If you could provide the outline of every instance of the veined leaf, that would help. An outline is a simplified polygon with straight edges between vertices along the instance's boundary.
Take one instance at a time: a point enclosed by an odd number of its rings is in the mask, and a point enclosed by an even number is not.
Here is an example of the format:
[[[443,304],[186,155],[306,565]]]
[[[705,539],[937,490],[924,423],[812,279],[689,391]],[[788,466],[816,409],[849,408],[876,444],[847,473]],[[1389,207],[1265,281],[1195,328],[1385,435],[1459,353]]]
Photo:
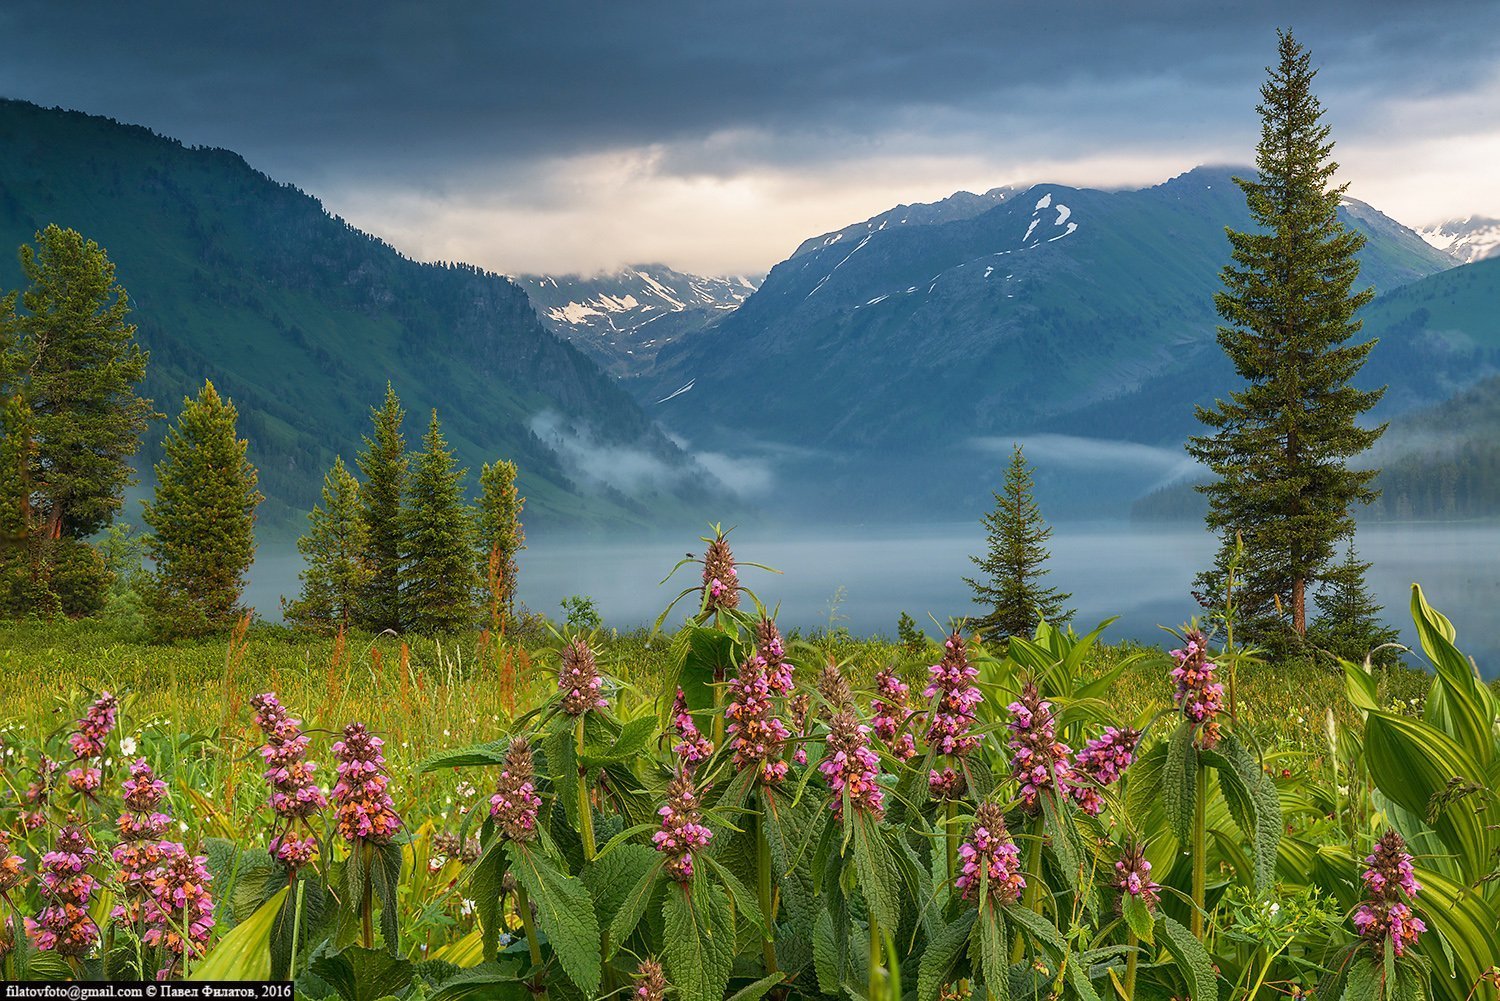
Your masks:
[[[418,773],[427,773],[443,769],[494,765],[503,764],[506,758],[510,741],[509,736],[465,747],[437,752],[423,759],[417,767]]]
[[[1420,586],[1413,584],[1412,613],[1423,649],[1435,667],[1438,681],[1430,693],[1424,715],[1428,722],[1444,730],[1483,766],[1487,766],[1498,754],[1494,728],[1497,712],[1496,698],[1478,680],[1470,663],[1454,646],[1456,633],[1450,621],[1428,605]]]
[[[918,969],[918,1001],[936,1001],[942,987],[948,981],[954,966],[968,943],[977,917],[977,910],[964,910],[953,923],[942,928],[937,935],[929,939],[927,947],[921,956]],[[824,983],[820,973],[820,987]]]
[[[320,957],[312,963],[311,970],[316,976],[335,988],[343,1001],[362,1001],[367,998],[394,995],[403,990],[412,982],[413,973],[411,961],[393,956],[387,951],[350,947],[332,955]]]
[[[611,919],[608,929],[610,955],[604,958],[611,958],[613,954],[638,925],[657,886],[663,865],[659,862],[644,871],[620,902]]]
[[[270,974],[270,956],[269,945],[272,929],[288,890],[284,888],[263,904],[250,918],[231,929],[192,972],[192,976],[186,979],[202,981],[267,980]]]
[[[741,989],[727,999],[727,1001],[757,1001],[785,979],[785,974],[778,972],[769,975]]]
[[[986,901],[979,907],[977,920],[970,938],[971,965],[982,981],[989,1001],[1009,1001],[1010,992],[1009,963],[1009,951],[1005,921],[1000,911],[992,904]]]
[[[591,897],[581,880],[563,872],[541,852],[512,841],[506,845],[512,873],[536,906],[538,922],[569,979],[590,997],[597,991],[601,979],[600,932]]]
[[[663,910],[664,924],[664,953],[670,982],[675,986],[677,1001],[722,1001],[729,979],[736,946],[733,912],[725,892],[706,878],[700,869],[687,886],[675,885],[669,886]]]
[[[1188,987],[1192,1001],[1215,1001],[1218,996],[1217,978],[1214,972],[1212,959],[1202,945],[1189,930],[1167,915],[1161,915],[1157,923],[1161,933],[1161,942],[1172,956]]]
[[[1122,914],[1128,926],[1141,942],[1154,943],[1154,917],[1149,907],[1137,896],[1125,894],[1121,905]]]
[[[1191,844],[1198,773],[1198,759],[1193,743],[1194,729],[1190,721],[1184,720],[1173,733],[1167,746],[1167,753],[1162,780],[1163,800],[1169,825],[1180,845],[1187,846]]]
[[[890,930],[898,929],[901,912],[900,887],[895,868],[888,856],[888,848],[881,834],[878,821],[865,811],[855,810],[846,815],[853,829],[851,838],[855,865],[860,887],[874,916],[883,928]]]

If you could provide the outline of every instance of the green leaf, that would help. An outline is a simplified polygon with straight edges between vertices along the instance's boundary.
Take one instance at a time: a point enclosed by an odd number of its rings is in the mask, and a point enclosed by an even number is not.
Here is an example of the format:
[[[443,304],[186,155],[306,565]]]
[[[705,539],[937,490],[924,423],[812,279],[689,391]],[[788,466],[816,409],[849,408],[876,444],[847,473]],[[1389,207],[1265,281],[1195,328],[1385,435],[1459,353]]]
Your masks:
[[[807,846],[818,829],[813,820],[818,807],[810,798],[794,805],[790,799],[770,790],[763,790],[762,830],[768,842],[773,865],[772,882],[780,888],[781,913],[785,924],[792,934],[810,939],[816,917],[810,867],[811,850]]]
[[[1217,980],[1209,954],[1189,930],[1169,916],[1160,915],[1157,926],[1162,932],[1162,943],[1173,958],[1188,987],[1192,1001],[1215,1001],[1218,995]]]
[[[1202,752],[1202,762],[1216,769],[1232,817],[1239,828],[1252,843],[1255,887],[1262,893],[1269,892],[1274,882],[1279,843],[1284,829],[1279,796],[1274,782],[1232,734],[1225,734],[1217,750]]]
[[[694,711],[711,708],[715,703],[713,683],[716,673],[727,677],[737,666],[734,654],[734,638],[728,634],[716,628],[696,626],[690,629],[688,646],[678,679],[678,686],[682,688],[689,709]]]
[[[1380,965],[1367,955],[1361,955],[1350,969],[1346,978],[1343,997],[1346,1001],[1382,1001],[1382,990],[1383,972]]]
[[[1497,754],[1494,724],[1497,715],[1496,698],[1478,681],[1471,663],[1453,646],[1456,633],[1450,621],[1428,605],[1420,586],[1413,584],[1412,613],[1423,649],[1435,667],[1439,684],[1432,688],[1424,714],[1426,719],[1446,732],[1483,766],[1487,766]]]
[[[484,960],[492,960],[497,952],[502,923],[501,901],[503,892],[503,880],[506,864],[502,838],[492,837],[477,862],[465,873],[481,930]]]
[[[760,908],[757,895],[748,889],[740,879],[727,867],[709,855],[700,855],[698,860],[707,863],[728,893],[736,911],[745,918],[764,936],[771,934]]]
[[[587,767],[595,767],[627,761],[638,756],[656,730],[657,720],[648,716],[629,721],[610,745],[604,748],[587,742],[577,759]]]
[[[1199,762],[1193,745],[1194,729],[1190,721],[1184,720],[1173,733],[1168,744],[1167,756],[1162,781],[1163,800],[1170,829],[1180,845],[1191,845]]]
[[[610,957],[634,930],[640,921],[657,886],[663,865],[659,862],[643,871],[622,899],[612,916],[608,929],[608,937],[610,948]]]
[[[580,780],[575,734],[571,728],[560,726],[544,737],[543,746],[548,770],[556,800],[562,807],[569,823],[576,830],[580,829],[581,821],[578,812],[578,787]]]
[[[1005,922],[999,911],[992,904],[986,903],[979,908],[977,921],[970,939],[971,966],[978,972],[988,995],[988,1001],[1009,1001],[1009,954]]]
[[[459,974],[443,982],[431,997],[429,1001],[530,1001],[534,996],[527,985],[516,976],[516,970],[511,966],[489,961]]]
[[[1125,894],[1122,903],[1122,914],[1128,926],[1141,942],[1154,943],[1154,918],[1150,907],[1140,898],[1131,894]]]
[[[727,1001],[757,1001],[785,979],[785,974],[778,972],[769,975],[741,989],[727,999]]]
[[[542,852],[512,841],[506,845],[506,851],[512,863],[511,872],[530,897],[537,910],[537,921],[568,977],[590,997],[597,991],[601,977],[600,932],[591,897],[582,881],[560,870]]]
[[[380,902],[380,919],[382,936],[388,950],[394,954],[398,946],[398,922],[399,908],[397,893],[403,861],[402,847],[398,844],[389,843],[375,848],[373,863],[370,875],[374,898]]]
[[[396,957],[385,951],[351,947],[330,956],[319,957],[311,965],[311,971],[335,989],[344,1001],[352,1001],[397,994],[411,983],[413,976],[412,964],[408,960]]]
[[[852,843],[854,860],[860,887],[877,921],[887,930],[896,930],[899,926],[901,911],[899,883],[877,820],[865,811],[853,810],[845,816],[852,827]]]
[[[978,915],[976,910],[964,910],[953,923],[942,928],[938,934],[930,939],[920,957],[918,971],[918,1001],[936,1001],[943,985],[949,982],[953,968],[968,943]],[[824,983],[820,974],[820,987]]]
[[[723,889],[710,882],[700,869],[687,886],[676,884],[669,886],[663,909],[664,925],[664,953],[670,981],[677,991],[677,1001],[721,1001],[728,983],[736,947],[733,912]]]
[[[1067,941],[1054,925],[1042,916],[1017,902],[1007,906],[1005,912],[1008,919],[1031,934],[1034,940],[1053,954],[1054,958],[1060,961],[1070,953]]]
[[[438,752],[422,759],[417,768],[418,773],[427,773],[444,769],[482,766],[499,765],[505,762],[511,738],[507,736],[491,741]]]
[[[264,980],[270,976],[270,958],[269,943],[274,924],[288,891],[284,888],[260,907],[250,918],[231,929],[192,971],[192,976],[186,979],[201,981]]]
[[[827,910],[818,912],[813,931],[813,947],[814,969],[820,994],[835,995],[841,993],[842,973],[842,963],[838,940],[832,916]]]

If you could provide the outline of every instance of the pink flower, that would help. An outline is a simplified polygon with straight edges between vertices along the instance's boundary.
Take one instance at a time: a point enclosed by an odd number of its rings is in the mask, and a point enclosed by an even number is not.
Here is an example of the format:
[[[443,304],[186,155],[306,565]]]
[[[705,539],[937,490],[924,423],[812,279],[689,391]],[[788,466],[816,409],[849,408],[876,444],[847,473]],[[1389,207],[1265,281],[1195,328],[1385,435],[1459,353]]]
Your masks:
[[[17,855],[11,854],[8,839],[4,832],[0,832],[0,898],[4,896],[21,885],[25,879],[24,863],[25,859]]]
[[[562,708],[565,713],[571,716],[578,717],[592,710],[605,708],[608,704],[601,694],[602,678],[599,673],[595,656],[587,642],[577,637],[564,647],[558,678],[559,691],[563,692]]]
[[[311,738],[301,730],[301,720],[292,718],[272,691],[251,697],[255,720],[267,742],[259,749],[266,766],[264,776],[270,788],[269,803],[283,825],[270,844],[271,853],[293,871],[316,856],[317,839],[311,836],[299,838],[291,832],[294,826],[307,824],[309,817],[327,807],[327,799],[317,783],[315,763],[305,760]]]
[[[876,697],[872,704],[875,716],[871,723],[874,734],[886,743],[891,752],[898,760],[907,761],[917,754],[913,734],[905,727],[913,712],[906,706],[910,688],[891,668],[883,668],[875,677]]]
[[[1019,849],[1011,840],[1000,806],[986,801],[978,807],[969,837],[957,850],[963,866],[954,883],[966,900],[979,889],[982,882],[990,899],[1001,904],[1015,903],[1027,883],[1020,870]]]
[[[727,688],[730,701],[725,711],[735,767],[740,770],[756,768],[761,782],[771,785],[781,782],[787,774],[788,764],[781,759],[781,750],[790,733],[780,719],[775,716],[771,698],[772,691],[764,660],[757,655],[745,662]]]
[[[1144,848],[1136,844],[1130,844],[1125,849],[1120,859],[1115,862],[1116,878],[1115,887],[1127,896],[1140,899],[1151,909],[1159,902],[1160,885],[1150,880],[1151,864],[1144,856]]]
[[[665,856],[665,869],[671,878],[682,883],[688,882],[693,874],[693,852],[708,845],[714,833],[701,822],[698,792],[690,776],[679,773],[668,786],[666,804],[659,808],[660,828],[653,836],[653,842],[657,850]]]
[[[679,688],[674,699],[673,710],[673,724],[675,731],[680,739],[673,747],[673,751],[682,762],[684,767],[690,770],[711,756],[714,750],[712,742],[700,733],[688,709],[683,690]]]
[[[1186,646],[1170,653],[1176,663],[1170,674],[1176,684],[1174,700],[1181,708],[1186,718],[1199,728],[1199,745],[1204,748],[1211,748],[1217,743],[1220,735],[1218,717],[1223,709],[1223,685],[1213,680],[1217,665],[1208,659],[1207,641],[1202,632],[1195,629],[1185,633]]]
[[[104,756],[107,746],[107,738],[116,725],[118,702],[109,692],[103,692],[86,712],[85,716],[77,721],[77,728],[67,739],[77,761]]]
[[[182,844],[163,842],[161,861],[148,877],[144,916],[148,928],[142,936],[143,944],[162,948],[168,957],[167,965],[157,973],[157,980],[165,980],[174,974],[185,959],[202,956],[214,925],[213,899],[208,887],[212,877],[206,867],[206,857],[190,855]]]
[[[535,840],[538,811],[541,804],[540,797],[535,793],[533,755],[526,738],[517,737],[509,744],[505,765],[497,781],[496,790],[490,801],[490,812],[504,837],[517,841]]]
[[[831,717],[825,744],[825,755],[817,767],[824,776],[832,795],[830,806],[836,817],[843,817],[845,795],[856,810],[868,811],[878,819],[883,815],[883,792],[878,784],[879,758],[869,746],[870,727],[860,723],[850,708],[842,708]]]
[[[1012,751],[1012,772],[1020,787],[1021,800],[1027,810],[1034,812],[1039,808],[1039,797],[1047,790],[1066,790],[1072,777],[1069,747],[1055,739],[1055,720],[1050,702],[1042,700],[1034,683],[1028,682],[1023,688],[1020,699],[1007,706],[1011,716],[1008,726],[1012,735],[1008,745]]]
[[[794,688],[793,665],[785,661],[785,653],[783,641],[776,623],[768,618],[762,618],[756,627],[757,645],[757,655],[764,663],[771,692],[783,697],[791,694]]]
[[[956,630],[945,642],[943,655],[939,663],[931,666],[929,684],[924,690],[924,697],[938,700],[929,715],[925,739],[931,751],[951,759],[941,772],[933,770],[930,783],[930,794],[939,798],[961,795],[965,784],[949,777],[949,773],[957,774],[956,767],[961,768],[961,760],[978,746],[980,738],[971,732],[976,708],[984,699],[980,691],[973,683],[979,672],[968,661],[965,642]]]
[[[647,958],[640,961],[635,977],[635,985],[634,996],[637,1001],[664,1001],[669,985],[662,966],[656,960]]]
[[[722,610],[733,610],[739,606],[741,588],[738,581],[737,571],[732,552],[725,536],[720,532],[716,532],[716,538],[709,540],[703,561],[703,608],[705,614],[710,615]]]
[[[153,770],[143,757],[130,764],[129,776],[121,786],[126,811],[117,818],[117,828],[121,841],[110,854],[117,867],[117,877],[123,888],[122,900],[110,911],[113,919],[137,926],[143,919],[148,874],[162,861],[162,844],[157,841],[164,836],[170,824],[170,817],[158,809],[166,794],[166,784],[155,777]]]
[[[1107,727],[1102,736],[1090,742],[1077,755],[1072,764],[1069,792],[1084,811],[1096,816],[1102,811],[1103,801],[1098,790],[1116,782],[1133,761],[1134,751],[1140,736],[1137,731]]]
[[[99,929],[89,915],[89,903],[98,883],[86,870],[98,857],[83,831],[70,824],[60,829],[53,849],[42,856],[40,884],[45,905],[37,919],[36,947],[42,951],[56,951],[65,956],[82,956],[88,953],[99,938]]]
[[[1389,937],[1395,956],[1401,956],[1427,930],[1424,922],[1415,916],[1410,905],[1422,888],[1415,878],[1412,859],[1401,836],[1394,831],[1389,831],[1375,842],[1374,850],[1365,860],[1367,868],[1361,875],[1367,889],[1367,898],[1353,916],[1353,922],[1360,935],[1371,943],[1377,957],[1384,954],[1385,942]]]
[[[338,826],[341,834],[348,842],[368,841],[377,845],[388,844],[403,825],[386,790],[389,780],[385,770],[385,760],[381,751],[383,741],[369,733],[363,724],[355,722],[344,727],[342,740],[334,744],[333,752],[337,760],[338,781],[333,791],[337,806]]]

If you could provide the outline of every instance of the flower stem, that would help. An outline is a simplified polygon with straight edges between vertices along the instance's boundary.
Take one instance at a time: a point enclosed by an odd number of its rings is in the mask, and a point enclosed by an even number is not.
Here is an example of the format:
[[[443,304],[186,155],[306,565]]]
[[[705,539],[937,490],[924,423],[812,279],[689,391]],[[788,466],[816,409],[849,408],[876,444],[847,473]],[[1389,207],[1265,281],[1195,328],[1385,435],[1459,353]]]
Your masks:
[[[957,802],[949,798],[945,805],[946,831],[947,850],[946,854],[948,885],[950,897],[956,892],[955,881],[958,875],[958,866],[957,862],[960,839],[957,821]]]
[[[868,918],[869,936],[868,997],[871,1001],[876,1001],[884,994],[881,972],[881,939],[879,925],[873,913]]]
[[[592,861],[596,854],[596,849],[589,787],[584,766],[580,763],[578,768],[579,776],[577,797],[578,801],[579,825],[585,861]],[[579,755],[583,754],[584,742],[584,716],[580,714],[576,726],[576,747]]]
[[[541,948],[534,925],[529,899],[525,889],[518,886],[516,890],[516,905],[519,912],[532,963],[537,975],[536,985],[533,989],[539,1001],[546,1001],[547,995],[540,973],[542,962]]]
[[[1032,838],[1027,851],[1026,886],[1023,892],[1022,907],[1041,913],[1041,880],[1043,837],[1043,818],[1039,814],[1032,823]],[[1017,934],[1012,950],[1012,963],[1019,962],[1024,954],[1024,939]]]
[[[370,874],[373,863],[374,845],[367,840],[361,842],[358,850],[362,853],[365,877],[361,907],[362,927],[362,946],[367,949],[374,949],[373,910],[373,888]]]
[[[1124,980],[1124,993],[1127,998],[1135,998],[1135,984],[1137,972],[1139,947],[1139,939],[1134,931],[1129,931],[1127,935],[1126,943],[1129,949]]]
[[[1193,765],[1197,770],[1197,780],[1195,784],[1195,805],[1192,836],[1192,892],[1194,907],[1191,919],[1192,934],[1201,941],[1204,933],[1206,891],[1206,776],[1200,762]]]

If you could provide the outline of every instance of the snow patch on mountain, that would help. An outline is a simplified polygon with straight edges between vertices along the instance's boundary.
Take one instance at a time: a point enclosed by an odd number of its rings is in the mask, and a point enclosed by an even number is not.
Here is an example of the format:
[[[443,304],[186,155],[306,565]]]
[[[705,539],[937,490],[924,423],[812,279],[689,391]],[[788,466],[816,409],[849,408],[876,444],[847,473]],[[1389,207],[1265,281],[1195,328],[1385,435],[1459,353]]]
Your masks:
[[[1500,219],[1478,216],[1472,216],[1462,219],[1450,219],[1418,230],[1419,235],[1429,244],[1452,255],[1463,263],[1471,263],[1478,260],[1500,256]]]

